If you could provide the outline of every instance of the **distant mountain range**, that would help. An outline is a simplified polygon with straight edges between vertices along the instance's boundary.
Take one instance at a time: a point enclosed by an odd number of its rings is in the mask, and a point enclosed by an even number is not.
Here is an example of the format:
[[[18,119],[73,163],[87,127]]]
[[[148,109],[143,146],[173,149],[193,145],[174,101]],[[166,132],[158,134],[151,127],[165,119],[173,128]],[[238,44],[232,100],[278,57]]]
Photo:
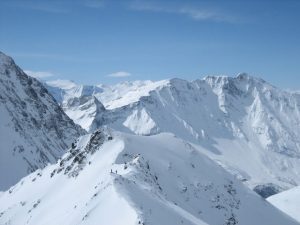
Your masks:
[[[178,137],[191,142],[201,151],[260,194],[265,197],[300,184],[300,95],[293,92],[288,92],[275,87],[263,80],[245,74],[241,74],[236,77],[224,77],[210,76],[203,79],[189,82],[181,79],[173,79],[154,82],[148,81],[142,81],[126,82],[111,86],[89,86],[72,84],[67,86],[61,81],[47,83],[48,89],[57,99],[66,113],[78,124],[88,131],[92,131],[104,125],[108,126],[120,131],[141,135],[152,135],[164,132],[169,132],[174,134]]]

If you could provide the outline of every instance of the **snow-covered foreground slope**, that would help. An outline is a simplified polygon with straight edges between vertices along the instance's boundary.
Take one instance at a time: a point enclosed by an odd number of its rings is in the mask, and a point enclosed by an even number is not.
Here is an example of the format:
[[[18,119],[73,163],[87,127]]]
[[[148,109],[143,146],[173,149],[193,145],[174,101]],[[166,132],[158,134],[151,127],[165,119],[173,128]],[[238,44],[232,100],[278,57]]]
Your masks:
[[[88,130],[92,130],[96,128],[95,124],[102,125],[107,125],[124,132],[133,133],[141,135],[151,135],[163,132],[171,132],[183,139],[193,142],[195,146],[250,186],[263,196],[267,197],[280,191],[300,184],[300,94],[287,92],[275,87],[260,79],[243,74],[236,77],[216,77],[212,76],[191,82],[178,79],[174,79],[158,82],[133,82],[123,83],[110,88],[102,86],[101,93],[93,94],[100,101],[104,100],[105,111],[100,109],[101,121],[96,113],[78,119],[74,115],[84,114],[85,110],[79,107],[69,107],[65,104],[64,108],[68,115]],[[111,94],[116,93],[110,101],[103,97]],[[135,96],[129,100],[127,96]]]
[[[24,178],[16,185],[0,196],[0,224],[32,224],[51,225],[95,224],[126,225],[135,224],[158,225],[195,224],[202,225],[206,224],[215,225],[225,224],[230,225],[236,224],[249,225],[296,225],[297,223],[246,187],[219,166],[195,149],[192,145],[169,134],[165,133],[153,136],[139,136],[98,130],[79,139],[58,163],[37,171]]]
[[[294,188],[280,193],[272,196],[267,199],[269,202],[290,216],[300,222],[300,186]]]
[[[49,163],[54,163],[60,157],[71,142],[85,132],[70,119],[57,104],[55,100],[42,85],[42,84],[35,79],[28,76],[17,66],[11,58],[0,52],[0,190],[6,189],[17,182],[21,178],[37,169],[45,166]]]

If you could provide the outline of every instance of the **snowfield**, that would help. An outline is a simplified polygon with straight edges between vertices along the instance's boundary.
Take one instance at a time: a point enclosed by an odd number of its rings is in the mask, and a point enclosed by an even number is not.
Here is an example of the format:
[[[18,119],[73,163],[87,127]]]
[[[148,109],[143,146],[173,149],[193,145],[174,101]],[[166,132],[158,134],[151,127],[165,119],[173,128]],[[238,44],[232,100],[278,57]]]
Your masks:
[[[82,137],[72,145],[71,149],[62,158],[58,163],[37,171],[24,178],[17,184],[1,195],[0,200],[0,224],[35,224],[48,225],[99,224],[108,224],[112,225],[127,224],[148,224],[158,225],[195,224],[202,225],[206,224],[215,225],[224,224],[231,225],[236,224],[251,225],[255,224],[270,225],[296,225],[297,223],[249,189],[187,142],[166,133],[152,136],[139,136],[105,130],[98,130],[93,133]]]
[[[280,193],[272,196],[267,199],[269,202],[296,220],[300,223],[300,188],[299,186],[294,188]]]

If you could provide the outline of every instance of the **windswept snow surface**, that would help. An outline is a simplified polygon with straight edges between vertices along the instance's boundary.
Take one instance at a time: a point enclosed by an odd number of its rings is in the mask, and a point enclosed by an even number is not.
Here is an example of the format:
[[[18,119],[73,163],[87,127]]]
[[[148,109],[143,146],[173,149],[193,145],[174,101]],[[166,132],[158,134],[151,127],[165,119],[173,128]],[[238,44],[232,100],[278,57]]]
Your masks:
[[[94,116],[86,116],[83,121],[72,115],[84,114],[84,110],[79,107],[63,107],[69,116],[88,130],[95,130],[98,126],[88,126],[90,124],[107,125],[119,131],[143,135],[151,135],[163,132],[170,132],[183,139],[190,141],[199,149],[263,196],[267,197],[278,192],[300,184],[300,95],[282,90],[258,78],[252,77],[246,74],[241,74],[236,77],[214,76],[209,76],[203,79],[190,82],[179,79],[174,79],[157,82],[131,82],[123,83],[110,87],[101,86],[102,91],[93,95],[106,107],[106,111],[100,110],[101,120],[97,114],[89,114]]]
[[[246,187],[223,169],[197,150],[190,144],[167,133],[151,136],[139,136],[102,130],[98,130],[93,133],[82,137],[76,142],[72,144],[72,148],[62,158],[58,163],[37,171],[24,178],[18,183],[0,196],[0,224],[10,224],[14,225],[25,224],[57,225],[90,224],[128,225],[132,224],[161,225],[191,224],[204,225],[236,224],[249,225],[257,224],[266,225],[296,225],[297,223]]]
[[[300,186],[294,188],[280,193],[272,196],[267,199],[269,202],[290,216],[296,220],[300,223]]]
[[[85,132],[68,117],[59,106],[55,100],[48,92],[39,81],[26,75],[14,62],[11,58],[0,52],[0,190],[5,190],[17,182],[21,178],[37,169],[45,166],[49,163],[55,163],[57,159],[63,155],[69,144]]]

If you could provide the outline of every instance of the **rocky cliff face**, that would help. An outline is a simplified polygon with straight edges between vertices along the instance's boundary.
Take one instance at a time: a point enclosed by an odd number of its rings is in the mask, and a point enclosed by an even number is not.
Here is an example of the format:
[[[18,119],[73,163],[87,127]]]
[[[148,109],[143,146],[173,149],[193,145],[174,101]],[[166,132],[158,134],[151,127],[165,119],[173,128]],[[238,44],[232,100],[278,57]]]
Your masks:
[[[40,82],[33,78],[26,75],[14,62],[11,58],[0,52],[0,144],[0,190],[6,189],[27,174],[45,166],[49,163],[53,163],[59,158],[74,139],[85,132],[69,118],[59,106],[56,101],[49,93]]]

